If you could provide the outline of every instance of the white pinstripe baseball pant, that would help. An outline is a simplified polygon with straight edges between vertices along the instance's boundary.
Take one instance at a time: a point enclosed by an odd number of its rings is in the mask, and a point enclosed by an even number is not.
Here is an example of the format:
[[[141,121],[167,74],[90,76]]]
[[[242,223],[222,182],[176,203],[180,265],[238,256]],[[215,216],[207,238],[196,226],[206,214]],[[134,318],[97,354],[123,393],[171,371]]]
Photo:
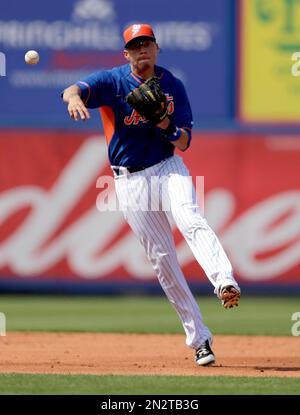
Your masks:
[[[117,176],[115,173],[115,185],[120,207],[123,211],[126,220],[142,244],[155,271],[162,288],[179,315],[186,334],[186,344],[191,347],[197,349],[211,334],[208,328],[204,325],[199,307],[189,288],[178,262],[171,228],[168,216],[172,215],[178,228],[186,240],[196,259],[215,288],[215,294],[221,285],[237,284],[233,277],[231,265],[218,239],[203,217],[197,204],[195,191],[188,171],[181,158],[176,155],[142,171],[130,174],[123,168],[124,174]],[[163,208],[158,210],[159,203]]]

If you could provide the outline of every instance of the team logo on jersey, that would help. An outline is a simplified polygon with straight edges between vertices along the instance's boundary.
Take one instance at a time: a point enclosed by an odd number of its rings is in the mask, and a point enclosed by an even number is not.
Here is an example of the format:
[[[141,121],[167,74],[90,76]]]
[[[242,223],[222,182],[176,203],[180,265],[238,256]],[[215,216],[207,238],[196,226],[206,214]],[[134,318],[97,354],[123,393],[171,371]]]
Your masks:
[[[136,125],[140,122],[145,123],[149,122],[148,121],[145,117],[141,116],[137,111],[133,109],[130,115],[131,116],[126,116],[124,119],[124,124],[128,126],[131,125]],[[168,115],[171,115],[174,111],[174,105],[173,96],[166,94],[168,102]]]

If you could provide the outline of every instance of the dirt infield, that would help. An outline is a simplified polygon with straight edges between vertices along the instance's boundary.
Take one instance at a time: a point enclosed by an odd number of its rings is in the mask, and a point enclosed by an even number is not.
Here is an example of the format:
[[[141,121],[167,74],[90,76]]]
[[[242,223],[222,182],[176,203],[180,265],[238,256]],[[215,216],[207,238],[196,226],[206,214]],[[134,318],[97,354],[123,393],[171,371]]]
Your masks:
[[[217,358],[216,365],[208,367],[198,367],[194,362],[194,351],[185,346],[185,339],[183,335],[163,335],[76,333],[10,333],[5,337],[0,337],[0,373],[45,373],[76,374],[157,375],[183,375],[206,376],[222,375],[245,376],[290,377],[300,377],[300,339],[296,337],[215,336],[213,348]]]

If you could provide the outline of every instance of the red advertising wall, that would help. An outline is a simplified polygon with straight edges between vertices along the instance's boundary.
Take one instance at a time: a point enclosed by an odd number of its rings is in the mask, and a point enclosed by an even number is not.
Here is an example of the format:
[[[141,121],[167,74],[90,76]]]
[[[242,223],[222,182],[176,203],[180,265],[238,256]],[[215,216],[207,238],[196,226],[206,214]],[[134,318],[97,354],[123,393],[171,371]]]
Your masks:
[[[96,201],[101,191],[96,185],[97,178],[105,175],[112,176],[107,157],[105,140],[102,136],[89,133],[0,131],[0,280],[8,277],[25,281],[59,280],[67,282],[78,281],[129,282],[152,281],[156,279],[142,249],[126,224],[120,211],[98,211]],[[285,283],[294,284],[300,282],[300,137],[290,136],[258,136],[216,133],[195,133],[192,145],[188,151],[180,154],[187,164],[194,179],[198,176],[204,176],[205,186],[205,216],[220,238],[231,260],[240,283]],[[208,282],[179,232],[174,229],[174,233],[179,260],[189,281]]]

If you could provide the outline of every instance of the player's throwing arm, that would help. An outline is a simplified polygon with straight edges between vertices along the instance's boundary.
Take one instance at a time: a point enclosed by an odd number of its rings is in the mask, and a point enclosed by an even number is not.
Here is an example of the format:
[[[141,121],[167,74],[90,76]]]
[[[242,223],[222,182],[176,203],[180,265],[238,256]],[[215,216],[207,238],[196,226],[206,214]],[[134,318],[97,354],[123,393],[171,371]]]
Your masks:
[[[76,121],[80,120],[78,119],[85,120],[90,119],[90,115],[88,110],[84,104],[80,96],[81,92],[80,88],[76,85],[72,85],[66,89],[63,94],[63,99],[68,105],[68,107],[67,107],[70,117]]]

